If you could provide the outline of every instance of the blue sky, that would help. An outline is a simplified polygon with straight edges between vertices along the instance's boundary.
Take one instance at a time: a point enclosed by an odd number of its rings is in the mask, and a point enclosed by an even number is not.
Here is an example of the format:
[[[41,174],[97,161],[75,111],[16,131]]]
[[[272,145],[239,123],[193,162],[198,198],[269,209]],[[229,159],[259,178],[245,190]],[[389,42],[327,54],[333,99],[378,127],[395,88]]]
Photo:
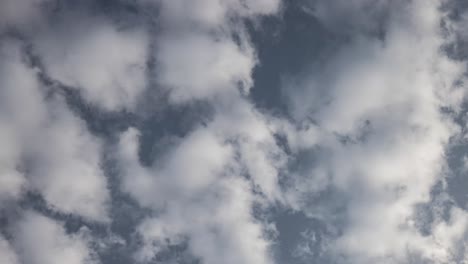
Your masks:
[[[60,0],[3,0],[0,7],[0,263],[13,264],[143,264],[147,263],[188,264],[302,264],[308,263],[371,264],[468,263],[468,182],[466,78],[467,74],[468,6],[465,1],[451,0],[119,0],[78,1]]]

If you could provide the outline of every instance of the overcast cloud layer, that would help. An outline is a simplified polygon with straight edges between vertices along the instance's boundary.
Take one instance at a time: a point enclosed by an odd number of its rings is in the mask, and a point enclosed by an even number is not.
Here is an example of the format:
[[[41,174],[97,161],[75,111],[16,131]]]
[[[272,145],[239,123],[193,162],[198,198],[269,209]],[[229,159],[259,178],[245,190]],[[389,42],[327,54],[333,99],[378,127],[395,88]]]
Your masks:
[[[144,263],[190,264],[298,264],[307,263],[374,264],[468,263],[468,138],[467,129],[468,3],[460,0],[118,0],[0,0],[0,264],[103,264]]]

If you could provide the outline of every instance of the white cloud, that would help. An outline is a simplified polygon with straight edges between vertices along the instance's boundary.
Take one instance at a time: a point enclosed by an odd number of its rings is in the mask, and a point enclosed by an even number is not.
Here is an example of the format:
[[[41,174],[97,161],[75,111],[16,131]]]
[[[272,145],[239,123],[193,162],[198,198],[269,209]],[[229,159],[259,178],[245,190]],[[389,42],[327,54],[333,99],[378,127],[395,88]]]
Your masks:
[[[42,69],[31,69],[23,51],[24,42],[1,37],[0,47],[0,212],[3,205],[15,205],[26,191],[38,191],[51,210],[109,224],[110,195],[101,162],[103,141],[88,131],[86,122],[73,113],[56,87],[45,87],[37,78],[38,72],[79,91],[85,101],[105,111],[136,110],[145,89],[168,89],[170,108],[191,107],[193,101],[202,101],[211,112],[182,137],[172,137],[175,143],[156,156],[150,166],[143,166],[139,155],[140,131],[132,127],[120,135],[114,152],[121,191],[128,194],[150,213],[135,228],[143,243],[135,255],[138,261],[149,261],[172,245],[186,243],[188,253],[207,264],[230,263],[260,264],[275,263],[272,238],[266,235],[269,224],[256,210],[279,204],[321,219],[338,231],[335,237],[327,237],[319,253],[345,257],[345,263],[466,263],[468,213],[456,207],[447,209],[444,216],[431,199],[433,184],[444,181],[447,142],[459,132],[454,122],[439,109],[446,107],[460,111],[465,91],[454,85],[466,70],[464,65],[449,59],[440,48],[454,37],[467,37],[461,25],[466,19],[462,15],[459,23],[447,24],[449,37],[442,35],[441,20],[447,18],[438,0],[393,1],[383,0],[331,1],[311,0],[308,11],[339,41],[336,52],[316,63],[302,75],[293,77],[283,88],[292,120],[272,116],[257,109],[247,96],[254,83],[252,72],[259,59],[243,22],[281,11],[280,0],[143,0],[126,4],[129,10],[155,4],[159,13],[147,19],[158,24],[132,28],[131,22],[119,24],[96,9],[102,5],[82,4],[75,10],[54,10],[53,17],[44,17],[44,0],[5,1],[0,14],[0,32],[13,28],[25,39]],[[7,223],[10,240],[0,237],[0,262],[9,264],[98,263],[88,237],[81,232],[68,234],[60,223],[34,212],[26,212],[18,222]],[[428,203],[433,219],[421,219],[415,206]],[[289,156],[280,148],[276,132],[286,136]],[[316,242],[316,232],[302,232],[305,240]],[[305,244],[296,254],[313,254],[309,244]],[[146,67],[154,54],[155,71],[150,73]],[[154,75],[154,88],[146,80],[148,74]],[[420,228],[424,223],[429,235],[422,234]],[[280,186],[280,177],[285,177],[285,186]]]
[[[210,36],[191,33],[165,37],[159,42],[157,50],[158,65],[159,83],[171,89],[171,100],[175,102],[184,102],[196,99],[213,98],[221,93],[229,92],[235,89],[239,83],[247,90],[251,87],[252,83],[250,73],[254,65],[255,61],[251,50],[237,46],[232,39],[224,37],[217,39]]]
[[[20,197],[26,181],[22,172],[18,170],[21,164],[19,160],[22,154],[22,140],[24,132],[28,131],[39,123],[44,111],[43,106],[37,100],[39,96],[37,84],[33,71],[25,67],[20,60],[21,53],[18,49],[19,42],[8,40],[4,40],[0,47],[0,55],[2,62],[0,65],[0,100],[1,104],[0,123],[0,139],[2,146],[0,153],[0,183],[0,198],[2,201],[7,200],[14,200]],[[18,109],[22,102],[24,102],[24,108]]]
[[[93,220],[106,220],[106,204],[108,197],[107,184],[101,168],[100,159],[100,142],[88,132],[86,127],[82,120],[74,116],[60,96],[52,96],[46,100],[42,93],[43,88],[38,82],[35,71],[27,66],[22,60],[21,43],[13,40],[6,40],[2,43],[1,50],[2,62],[0,66],[0,77],[1,109],[0,120],[2,148],[0,153],[1,171],[0,180],[2,184],[0,195],[1,199],[19,199],[24,189],[40,191],[51,207],[69,213],[74,213]]]
[[[159,207],[164,205],[168,201],[175,199],[188,199],[192,196],[205,191],[216,179],[223,171],[232,157],[232,152],[229,147],[218,140],[209,130],[202,128],[193,132],[165,155],[159,159],[154,169],[142,168],[137,158],[138,138],[137,132],[133,129],[127,131],[121,138],[119,148],[120,158],[122,163],[120,168],[123,173],[123,188],[131,193],[146,206],[152,206]]]
[[[325,191],[330,185],[337,190],[336,195],[344,195],[347,208],[343,219],[346,223],[342,235],[335,241],[330,250],[337,255],[345,255],[349,263],[407,263],[412,254],[418,255],[426,263],[444,263],[454,261],[450,254],[460,237],[449,236],[441,238],[438,229],[447,225],[461,233],[467,232],[458,221],[466,221],[464,212],[456,216],[455,223],[435,222],[431,231],[434,237],[424,237],[415,226],[415,204],[429,202],[431,189],[438,180],[442,179],[445,166],[445,147],[449,140],[457,131],[454,124],[439,111],[442,106],[458,108],[463,94],[453,86],[464,71],[463,65],[449,60],[440,48],[444,41],[440,32],[440,21],[443,17],[437,1],[414,1],[402,7],[398,2],[394,13],[390,7],[384,7],[389,12],[384,40],[379,40],[359,35],[355,36],[315,72],[287,87],[284,91],[291,96],[290,108],[297,120],[312,119],[320,129],[311,126],[313,136],[326,140],[327,135],[340,135],[344,141],[311,140],[309,150],[317,147],[324,150],[316,156],[317,161],[305,173],[306,180],[298,180],[298,188],[303,193],[297,201],[318,191]],[[325,23],[343,23],[340,11],[320,0],[319,5],[325,5],[329,8]],[[368,1],[348,3],[363,8]],[[322,210],[318,208],[309,208],[310,215]],[[322,182],[322,189],[317,189],[316,182]],[[366,26],[357,26],[358,30],[366,31]],[[350,18],[357,23],[361,23],[359,19]],[[360,15],[357,11],[349,16]]]
[[[147,246],[140,253],[140,257],[150,256],[165,246],[165,238],[175,244],[186,236],[189,240],[189,249],[193,255],[201,259],[204,263],[211,264],[222,262],[227,263],[271,263],[268,251],[269,244],[262,236],[262,225],[254,220],[251,215],[250,209],[253,197],[247,181],[234,175],[220,179],[213,183],[212,188],[206,190],[204,194],[182,201],[168,201],[167,211],[158,217],[146,221],[139,227],[139,231],[143,236]]]
[[[122,137],[120,143],[120,151],[122,160],[123,178],[123,189],[127,191],[143,204],[156,209],[161,212],[158,216],[147,220],[139,228],[139,233],[144,237],[145,245],[137,256],[138,260],[149,259],[167,246],[167,240],[171,244],[178,244],[185,238],[189,238],[189,249],[193,255],[200,258],[206,263],[269,263],[268,242],[262,237],[262,225],[254,220],[250,212],[252,204],[255,199],[248,182],[237,174],[233,158],[232,147],[221,143],[207,128],[201,128],[191,134],[157,163],[154,169],[140,167],[134,153],[138,144],[135,130],[127,131]]]
[[[156,44],[157,75],[159,83],[171,90],[171,101],[177,103],[200,99],[212,99],[222,93],[230,92],[239,88],[248,92],[252,85],[251,72],[257,61],[255,53],[241,23],[234,23],[235,19],[244,18],[254,18],[258,16],[275,14],[280,8],[278,0],[247,1],[231,0],[225,1],[213,0],[177,1],[160,1],[162,29]],[[233,35],[237,36],[236,40]]]
[[[42,129],[42,135],[37,142],[30,142],[30,151],[34,153],[32,171],[30,181],[33,187],[39,189],[46,200],[55,208],[64,212],[77,214],[92,220],[107,220],[107,204],[109,197],[106,178],[101,167],[100,159],[101,153],[101,142],[88,132],[84,123],[70,113],[62,103],[58,101],[50,111],[50,118]]]
[[[138,130],[130,129],[121,136],[117,150],[122,180],[122,189],[132,195],[140,204],[157,210],[157,216],[149,218],[138,228],[146,246],[140,250],[137,256],[140,260],[149,259],[170,244],[177,244],[187,239],[189,252],[206,263],[271,263],[270,242],[264,235],[265,226],[252,215],[253,204],[263,199],[253,191],[254,185],[270,202],[280,198],[277,182],[279,164],[273,163],[280,160],[280,151],[275,142],[266,117],[256,111],[239,93],[239,88],[248,93],[252,85],[251,72],[257,59],[243,28],[233,24],[227,17],[247,17],[275,13],[279,7],[277,1],[195,1],[188,4],[181,1],[161,2],[162,18],[162,31],[156,40],[157,81],[170,90],[170,101],[177,104],[206,99],[214,108],[214,118],[205,125],[197,127],[170,149],[156,159],[151,168],[143,167],[138,159],[139,135]],[[231,37],[232,32],[241,38],[237,42]]]
[[[37,213],[28,211],[24,213],[20,221],[15,224],[14,231],[14,243],[15,247],[19,253],[19,258],[21,263],[34,264],[59,264],[63,263],[78,264],[85,264],[100,263],[95,258],[93,251],[89,247],[87,239],[81,233],[73,234],[67,234],[62,224]]]
[[[206,100],[214,109],[214,118],[206,124],[197,127],[161,156],[157,157],[151,168],[143,167],[138,160],[138,131],[132,129],[121,135],[118,151],[123,190],[130,193],[140,204],[157,210],[157,215],[146,220],[138,229],[146,244],[139,252],[136,257],[142,260],[150,258],[171,244],[178,244],[187,239],[189,252],[206,264],[223,263],[271,263],[273,259],[271,252],[271,241],[265,237],[265,225],[252,215],[254,203],[281,200],[278,184],[278,169],[284,164],[284,158],[274,139],[268,117],[259,112],[238,93],[248,93],[253,83],[251,73],[257,61],[256,55],[241,24],[234,23],[230,18],[253,18],[258,15],[272,14],[279,10],[279,1],[180,1],[160,2],[162,31],[156,40],[156,70],[157,82],[170,90],[170,103],[189,103],[193,100]],[[235,40],[233,34],[240,38]]]
[[[139,232],[144,239],[145,245],[136,256],[140,260],[150,259],[156,254],[166,248],[168,244],[177,244],[188,239],[188,250],[206,263],[272,263],[271,242],[265,235],[266,225],[252,215],[254,203],[282,201],[278,183],[278,171],[283,165],[284,159],[272,136],[266,117],[257,112],[246,101],[238,100],[234,104],[225,109],[221,107],[213,121],[203,126],[197,128],[164,154],[156,159],[152,167],[143,167],[138,160],[139,137],[137,129],[130,129],[121,135],[117,152],[122,180],[122,189],[132,195],[142,205],[156,210],[157,215],[146,220],[139,228]],[[228,124],[237,123],[235,129]],[[265,196],[265,201],[259,193]]]
[[[116,25],[107,20],[70,13],[59,25],[48,25],[34,38],[33,45],[50,77],[76,89],[80,91],[83,97],[91,103],[95,104],[105,110],[112,111],[124,109],[133,110],[141,94],[146,89],[146,65],[148,58],[148,39],[144,30],[119,30]]]
[[[279,179],[279,170],[285,166],[287,159],[286,155],[277,144],[273,135],[277,129],[275,123],[280,121],[272,117],[256,110],[252,104],[240,98],[236,99],[228,96],[218,101],[219,105],[217,110],[220,113],[213,119],[212,129],[219,135],[227,140],[233,141],[239,158],[239,162],[252,181],[266,197],[270,201],[276,200],[281,201],[283,198],[278,183]]]

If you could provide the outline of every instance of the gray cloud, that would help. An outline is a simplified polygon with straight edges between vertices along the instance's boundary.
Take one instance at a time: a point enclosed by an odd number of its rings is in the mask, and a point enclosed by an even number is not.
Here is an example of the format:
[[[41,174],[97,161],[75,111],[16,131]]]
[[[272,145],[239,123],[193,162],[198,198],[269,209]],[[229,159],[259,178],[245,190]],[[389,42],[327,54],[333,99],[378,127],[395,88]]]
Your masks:
[[[1,259],[2,263],[11,264],[15,264],[19,263],[18,260],[18,258],[16,254],[13,250],[11,246],[7,240],[4,239],[6,238],[0,237],[0,261]]]

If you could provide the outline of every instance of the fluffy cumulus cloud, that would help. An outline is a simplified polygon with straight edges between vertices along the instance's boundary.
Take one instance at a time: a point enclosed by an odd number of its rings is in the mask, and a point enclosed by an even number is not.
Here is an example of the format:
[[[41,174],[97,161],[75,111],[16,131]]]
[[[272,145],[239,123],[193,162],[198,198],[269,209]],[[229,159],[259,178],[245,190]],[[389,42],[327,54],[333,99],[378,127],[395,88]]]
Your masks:
[[[252,209],[255,205],[264,206],[269,203],[282,200],[278,184],[279,171],[286,159],[284,154],[276,144],[266,117],[257,112],[246,102],[240,101],[226,109],[221,106],[213,120],[194,129],[191,133],[180,139],[150,166],[143,166],[138,157],[138,148],[141,143],[139,132],[132,127],[121,135],[116,152],[121,174],[122,190],[132,195],[142,205],[158,212],[156,216],[147,218],[139,225],[137,230],[144,242],[144,247],[134,256],[138,260],[149,260],[168,247],[188,240],[188,248],[192,255],[206,263],[270,263],[274,261],[270,249],[272,242],[267,238],[268,223],[254,217]],[[230,123],[235,123],[239,126],[233,130]]]
[[[2,200],[10,202],[20,199],[22,194],[28,190],[40,192],[51,206],[68,213],[76,213],[88,218],[101,220],[106,218],[105,205],[107,197],[106,181],[100,166],[100,144],[98,139],[89,134],[82,120],[72,114],[65,104],[63,98],[53,95],[49,98],[45,97],[44,90],[39,81],[35,69],[28,67],[21,53],[21,43],[15,40],[3,39],[1,48],[2,62],[0,73],[2,77],[1,88],[2,116],[1,120],[3,145],[1,158],[2,166]]]
[[[438,214],[427,226],[431,235],[424,235],[419,228],[428,220],[417,214],[416,208],[418,204],[430,203],[434,185],[443,181],[447,172],[446,147],[450,139],[459,132],[449,114],[441,111],[444,106],[457,112],[464,97],[463,87],[455,84],[464,78],[465,64],[450,60],[441,48],[445,41],[440,26],[445,16],[439,1],[415,1],[402,5],[398,2],[380,1],[374,12],[385,6],[384,37],[378,38],[369,33],[366,20],[375,20],[373,11],[366,14],[350,12],[349,17],[340,16],[342,5],[335,6],[318,0],[318,12],[326,12],[325,24],[341,23],[349,19],[357,23],[355,30],[359,30],[348,43],[342,46],[317,70],[314,65],[311,73],[298,77],[283,90],[290,98],[289,106],[297,120],[312,119],[314,124],[309,128],[321,137],[331,134],[336,134],[335,140],[320,140],[312,142],[307,148],[322,148],[326,154],[316,153],[317,164],[308,167],[310,187],[300,186],[300,197],[308,194],[310,189],[317,192],[317,184],[321,185],[323,190],[331,186],[338,196],[346,197],[346,211],[340,215],[318,216],[326,219],[335,217],[342,218],[346,225],[330,249],[335,254],[345,256],[347,263],[460,263],[464,258],[457,245],[466,239],[466,212],[453,207],[445,220]],[[369,5],[371,1],[359,1],[346,4],[360,10]],[[310,214],[321,211],[309,208]],[[440,232],[440,228],[454,229]]]
[[[467,5],[457,0],[372,1],[318,0],[285,1],[273,0],[188,0],[90,1],[5,0],[0,9],[0,262],[9,264],[180,263],[232,264],[311,263],[466,263],[468,259],[468,220],[466,187],[466,81]],[[263,88],[265,76],[279,82]]]
[[[273,259],[263,223],[252,215],[253,205],[280,200],[278,185],[278,170],[283,160],[282,152],[276,144],[266,116],[257,111],[251,103],[242,98],[242,94],[248,93],[253,83],[251,74],[257,59],[244,26],[234,20],[252,18],[257,15],[273,14],[280,7],[275,1],[251,2],[229,1],[197,1],[189,3],[182,1],[162,2],[160,3],[161,13],[161,33],[156,41],[156,66],[157,82],[169,92],[169,104],[189,104],[194,101],[204,101],[212,106],[213,112],[206,123],[198,125],[184,137],[176,139],[176,143],[148,167],[142,166],[138,157],[139,133],[135,128],[131,128],[121,135],[117,149],[117,159],[120,164],[122,190],[131,194],[141,205],[157,211],[157,216],[146,219],[137,229],[146,245],[135,255],[138,260],[149,260],[169,246],[187,241],[190,254],[205,263],[271,263]]]
[[[171,100],[175,102],[184,102],[194,99],[201,99],[213,97],[226,90],[231,90],[234,85],[243,90],[249,90],[252,85],[251,72],[256,62],[256,57],[242,24],[237,21],[241,19],[254,19],[258,16],[277,13],[281,4],[275,0],[247,1],[231,0],[227,1],[211,0],[190,1],[158,1],[161,8],[161,39],[157,43],[156,54],[158,66],[159,83],[171,90]]]
[[[93,253],[88,247],[86,239],[83,235],[79,234],[71,235],[67,234],[62,224],[37,213],[29,212],[25,212],[19,221],[15,225],[15,237],[13,243],[17,245],[17,249],[21,263],[35,263],[39,264],[52,263],[70,263],[74,264],[89,263],[98,263],[94,260]]]
[[[145,76],[148,42],[144,29],[134,30],[121,30],[109,21],[91,17],[80,17],[85,15],[73,13],[65,18],[58,18],[59,22],[55,21],[50,21],[34,40],[37,54],[41,57],[45,69],[51,78],[80,91],[82,95],[89,103],[97,105],[103,109],[112,111],[125,109],[129,110],[134,107],[146,86]],[[78,23],[75,17],[79,18]]]

